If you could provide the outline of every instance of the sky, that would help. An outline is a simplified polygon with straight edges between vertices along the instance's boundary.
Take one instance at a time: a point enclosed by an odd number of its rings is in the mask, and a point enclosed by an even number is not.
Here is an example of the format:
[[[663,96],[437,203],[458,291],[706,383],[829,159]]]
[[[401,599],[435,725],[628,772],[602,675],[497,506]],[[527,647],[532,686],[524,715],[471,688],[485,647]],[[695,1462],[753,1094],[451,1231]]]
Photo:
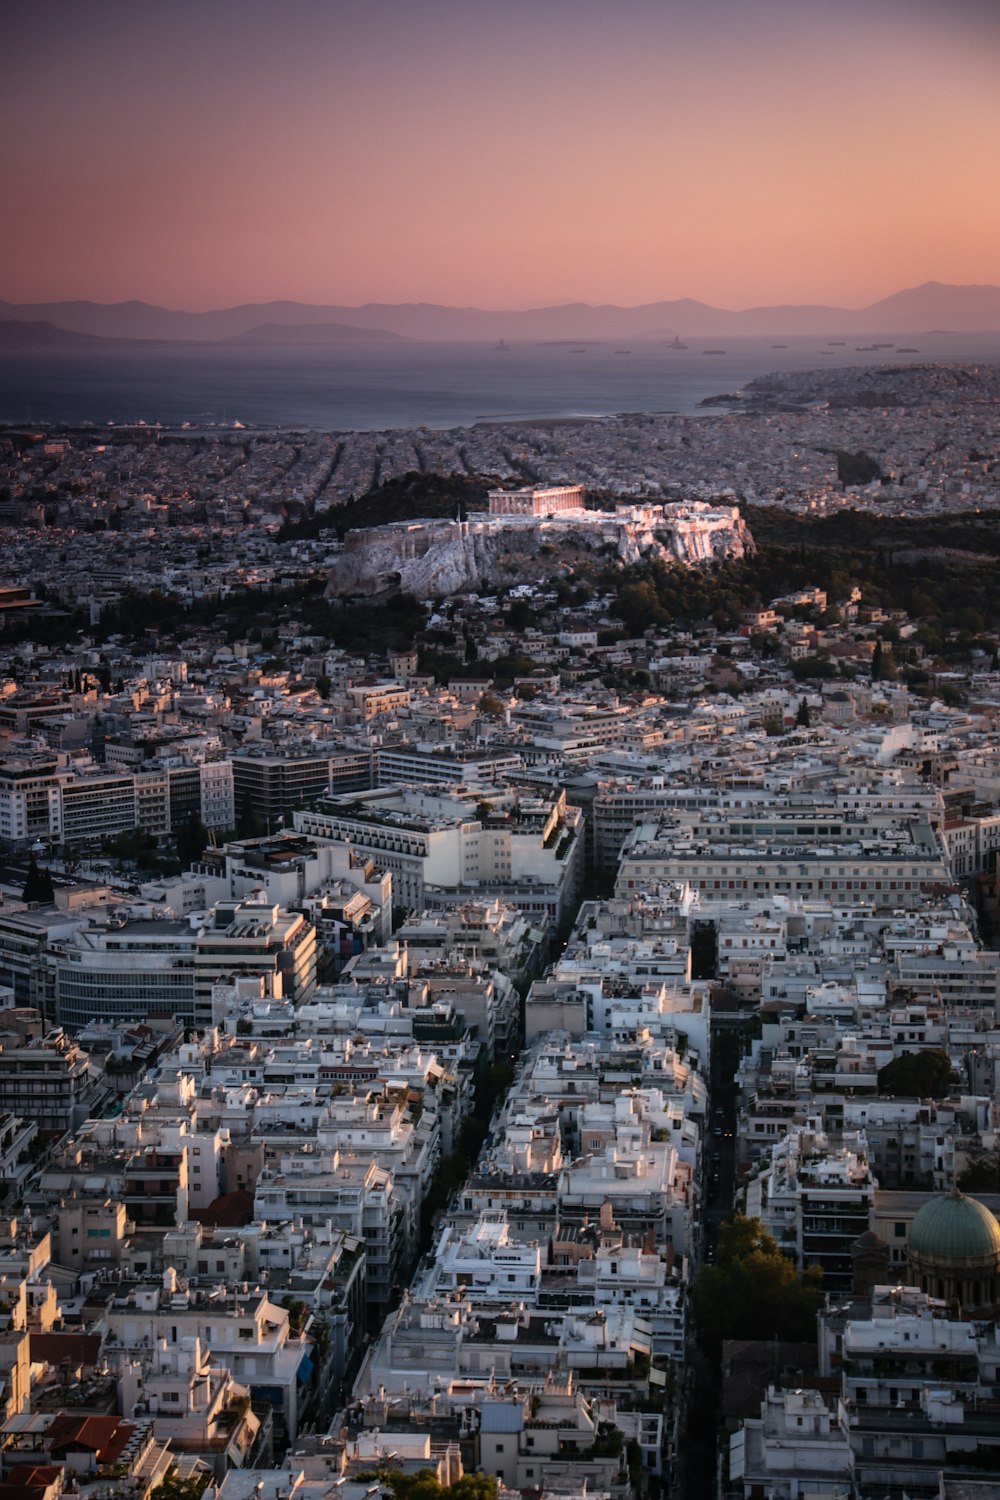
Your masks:
[[[195,310],[277,298],[336,304],[415,301],[516,308],[574,301],[629,304],[688,296],[729,308],[806,301],[856,307],[922,281],[1000,283],[1000,4],[995,0],[158,0],[33,0],[5,11],[0,132],[5,228],[0,241],[0,298],[16,302],[86,298],[106,302],[136,299]]]

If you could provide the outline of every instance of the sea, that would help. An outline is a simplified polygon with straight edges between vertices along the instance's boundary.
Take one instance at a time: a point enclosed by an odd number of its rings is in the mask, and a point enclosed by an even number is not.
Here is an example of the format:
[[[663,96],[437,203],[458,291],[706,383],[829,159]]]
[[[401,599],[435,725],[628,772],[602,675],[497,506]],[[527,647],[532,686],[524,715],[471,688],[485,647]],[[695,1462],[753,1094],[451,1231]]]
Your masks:
[[[595,417],[619,413],[710,413],[714,408],[699,405],[708,397],[737,391],[755,377],[772,372],[893,363],[1000,364],[1000,333],[878,334],[880,347],[871,349],[872,337],[688,338],[680,349],[665,340],[612,343],[425,343],[327,348],[253,348],[141,345],[99,351],[0,352],[0,424],[185,424],[342,431],[374,431],[403,428],[451,429],[486,422]]]

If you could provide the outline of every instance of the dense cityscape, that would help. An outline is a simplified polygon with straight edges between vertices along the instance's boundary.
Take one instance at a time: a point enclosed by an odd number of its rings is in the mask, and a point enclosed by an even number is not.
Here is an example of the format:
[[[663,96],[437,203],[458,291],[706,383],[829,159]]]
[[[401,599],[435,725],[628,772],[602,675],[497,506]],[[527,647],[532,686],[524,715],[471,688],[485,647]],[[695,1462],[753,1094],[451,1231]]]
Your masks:
[[[0,430],[0,628],[0,1168],[3,1337],[2,1484],[12,1500],[196,1500],[209,1490],[222,1500],[513,1500],[517,1497],[988,1498],[1000,1475],[1000,658],[995,590],[1000,443],[996,368],[890,367],[759,380],[693,418],[647,415],[432,431],[329,434],[235,427]]]

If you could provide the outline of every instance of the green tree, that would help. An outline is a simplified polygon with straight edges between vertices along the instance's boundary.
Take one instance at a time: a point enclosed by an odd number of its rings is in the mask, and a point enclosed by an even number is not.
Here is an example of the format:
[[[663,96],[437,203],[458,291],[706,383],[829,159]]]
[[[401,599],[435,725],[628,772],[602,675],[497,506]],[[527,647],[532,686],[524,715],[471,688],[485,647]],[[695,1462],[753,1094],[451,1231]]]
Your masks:
[[[795,722],[797,727],[806,728],[811,728],[811,715],[809,705],[807,699],[803,696],[800,702],[797,710]]]
[[[646,579],[627,584],[618,594],[614,611],[623,619],[630,636],[641,636],[650,625],[662,621],[664,616],[654,584]]]
[[[517,631],[522,631],[535,622],[535,611],[533,605],[527,600],[519,598],[512,601],[506,617],[507,622],[511,629]]]
[[[495,1476],[484,1473],[466,1473],[462,1478],[450,1486],[446,1492],[447,1500],[497,1500],[498,1484]]]
[[[51,903],[54,899],[54,891],[51,875],[47,870],[43,871],[39,869],[35,856],[30,855],[27,876],[22,892],[22,901],[29,903]]]
[[[289,1329],[292,1336],[297,1338],[301,1335],[308,1321],[310,1308],[306,1302],[289,1294],[284,1297],[281,1304],[289,1313]]]
[[[971,1157],[966,1166],[956,1179],[956,1185],[961,1191],[974,1194],[986,1192],[993,1193],[1000,1191],[1000,1151],[985,1152]]]
[[[957,1081],[948,1054],[941,1049],[923,1049],[900,1055],[880,1069],[878,1075],[879,1093],[914,1098],[941,1098],[947,1096]]]
[[[175,1465],[168,1472],[156,1491],[158,1500],[199,1500],[211,1479],[211,1475],[208,1471],[202,1475],[195,1475],[188,1479],[183,1479]]]
[[[838,676],[836,664],[826,656],[812,655],[795,660],[791,664],[791,671],[796,680],[819,679],[829,680]]]
[[[812,1266],[799,1275],[792,1260],[783,1254],[774,1237],[762,1228],[760,1220],[739,1214],[722,1226],[715,1265],[703,1265],[694,1284],[692,1296],[699,1340],[705,1352],[717,1361],[725,1338],[792,1340],[810,1342],[816,1339],[816,1314],[822,1303],[822,1269]]]
[[[467,1473],[459,1480],[450,1486],[442,1487],[434,1471],[428,1468],[409,1474],[390,1469],[381,1476],[392,1490],[396,1500],[497,1500],[498,1484],[495,1476],[483,1473]]]
[[[866,485],[881,477],[881,471],[878,462],[862,450],[854,453],[844,450],[836,450],[838,478],[845,487],[849,486]]]
[[[187,820],[179,827],[175,836],[175,843],[178,859],[185,868],[200,858],[208,842],[208,834],[197,811],[192,809]]]

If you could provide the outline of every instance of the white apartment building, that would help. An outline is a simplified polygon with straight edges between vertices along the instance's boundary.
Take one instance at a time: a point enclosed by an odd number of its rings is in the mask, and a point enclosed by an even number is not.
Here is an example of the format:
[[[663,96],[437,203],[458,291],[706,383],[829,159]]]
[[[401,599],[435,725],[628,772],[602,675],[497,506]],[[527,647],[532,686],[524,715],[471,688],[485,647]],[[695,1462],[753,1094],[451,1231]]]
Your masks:
[[[538,1241],[523,1242],[512,1239],[505,1211],[482,1212],[473,1226],[465,1230],[448,1224],[441,1230],[428,1271],[418,1279],[417,1295],[447,1297],[454,1292],[474,1299],[477,1305],[521,1301],[537,1305],[545,1255]]]
[[[249,1387],[251,1393],[276,1402],[292,1440],[298,1433],[301,1385],[298,1374],[312,1347],[308,1338],[291,1336],[288,1311],[274,1303],[259,1288],[244,1294],[223,1284],[209,1292],[182,1287],[173,1271],[165,1272],[162,1284],[125,1285],[112,1299],[105,1314],[105,1327],[125,1353],[141,1361],[143,1352],[164,1343],[166,1347],[183,1346],[185,1340],[200,1339],[214,1362],[227,1368],[235,1380]]]
[[[685,826],[678,820],[638,826],[625,843],[616,884],[617,896],[656,887],[662,881],[686,881],[708,901],[727,902],[783,896],[800,901],[820,900],[901,909],[917,909],[931,896],[954,888],[947,860],[929,825],[917,823],[873,832],[852,818],[822,819],[795,811],[790,817],[784,812],[768,821],[734,819],[716,823],[707,819]]]
[[[729,1439],[729,1495],[747,1500],[766,1494],[772,1500],[844,1500],[854,1494],[854,1457],[849,1441],[844,1411],[841,1404],[832,1412],[818,1390],[783,1390],[769,1387],[761,1406],[761,1417],[746,1419]]]
[[[316,808],[295,812],[295,830],[344,844],[392,873],[395,904],[420,913],[435,899],[446,906],[471,897],[499,895],[513,905],[547,913],[558,921],[572,903],[583,871],[582,813],[567,804],[564,792],[549,798],[524,798],[503,811],[484,811],[475,796],[463,797],[405,787],[328,799]]]
[[[379,787],[404,785],[493,786],[508,775],[515,775],[523,766],[521,755],[507,751],[476,750],[448,744],[438,744],[401,742],[378,746],[375,751],[376,783]]]
[[[61,1024],[80,1028],[93,1020],[134,1021],[151,1017],[176,1018],[188,1024],[212,1022],[212,986],[237,974],[269,975],[276,992],[294,1000],[308,998],[316,983],[316,933],[303,915],[289,912],[253,894],[245,900],[218,901],[210,909],[181,920],[142,905],[111,914],[101,925],[78,926],[71,932],[51,940],[35,961],[32,977],[38,999],[47,999]]]
[[[199,764],[144,764],[135,770],[84,762],[65,765],[55,756],[32,752],[0,762],[0,836],[19,843],[38,840],[88,845],[138,828],[163,838],[182,825],[193,811],[208,829],[230,829],[235,821],[232,765],[228,760],[206,761]]]
[[[377,1330],[391,1304],[394,1288],[404,1271],[411,1247],[406,1243],[406,1210],[396,1194],[392,1173],[379,1165],[373,1153],[320,1152],[308,1143],[299,1154],[284,1156],[276,1167],[264,1168],[256,1182],[254,1216],[260,1222],[291,1219],[313,1227],[330,1221],[333,1227],[364,1241],[366,1252],[370,1327]]]
[[[774,1147],[770,1161],[756,1171],[746,1184],[746,1215],[757,1218],[803,1270],[813,1264],[823,1267],[823,1288],[833,1293],[851,1291],[853,1272],[851,1245],[872,1226],[876,1184],[867,1165],[864,1136],[860,1134],[844,1138],[843,1144],[832,1144],[813,1124],[792,1129]]]

